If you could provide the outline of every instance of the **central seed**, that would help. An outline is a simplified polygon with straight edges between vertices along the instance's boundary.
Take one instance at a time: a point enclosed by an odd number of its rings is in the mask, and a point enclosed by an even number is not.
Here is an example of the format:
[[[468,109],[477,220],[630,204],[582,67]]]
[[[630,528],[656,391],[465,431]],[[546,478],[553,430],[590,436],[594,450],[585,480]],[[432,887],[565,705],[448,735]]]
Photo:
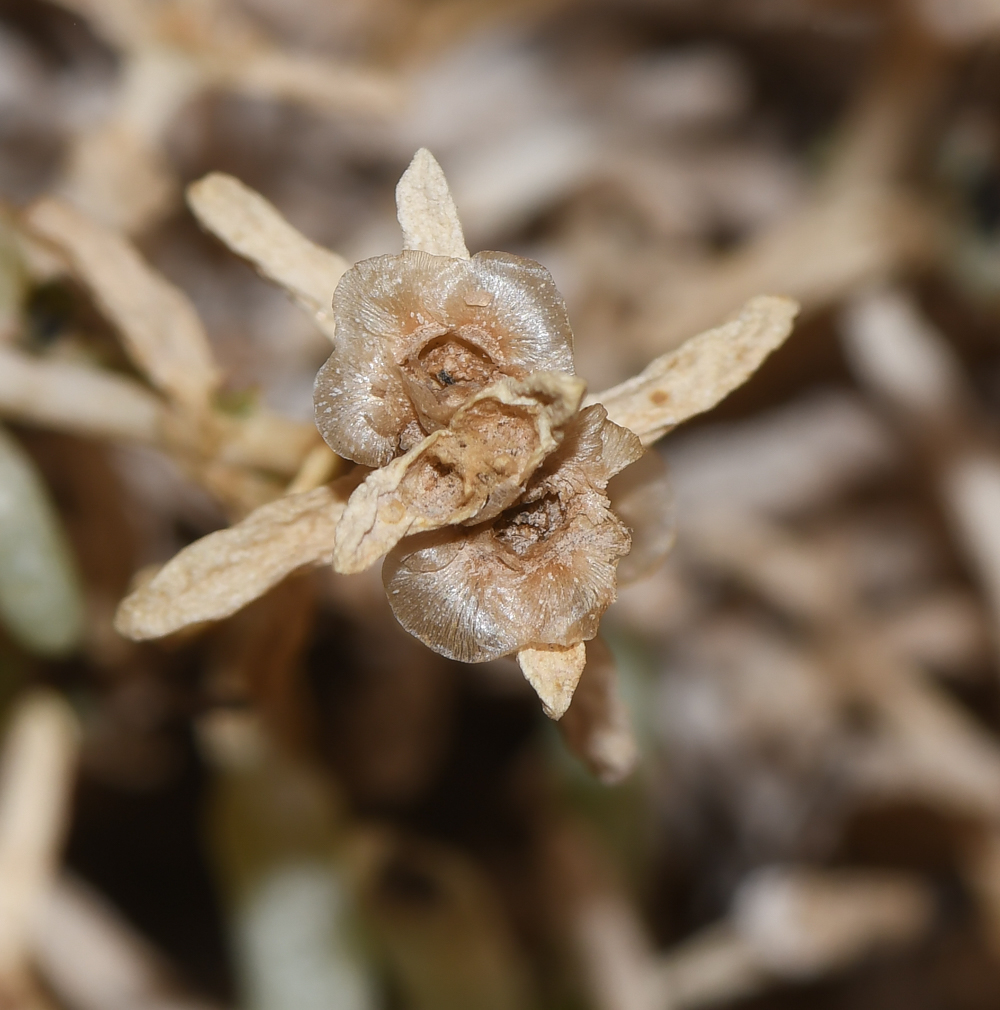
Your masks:
[[[539,501],[524,505],[510,511],[497,521],[493,528],[494,537],[519,556],[523,556],[537,544],[547,540],[552,533],[561,527],[564,521],[564,510],[557,496],[547,495]]]
[[[471,385],[482,386],[491,382],[497,372],[496,366],[486,353],[474,345],[453,334],[446,334],[425,346],[416,357],[422,370],[442,388],[454,385]]]

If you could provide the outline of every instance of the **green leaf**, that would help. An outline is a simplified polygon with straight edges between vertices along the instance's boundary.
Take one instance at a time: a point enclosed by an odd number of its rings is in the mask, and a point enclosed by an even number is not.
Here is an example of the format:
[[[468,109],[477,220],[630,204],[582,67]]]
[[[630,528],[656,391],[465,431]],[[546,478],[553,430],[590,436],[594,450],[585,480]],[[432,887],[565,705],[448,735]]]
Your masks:
[[[70,651],[79,643],[83,630],[83,606],[82,593],[70,550],[61,526],[59,517],[49,498],[43,482],[29,458],[12,438],[0,428],[0,618],[14,639],[29,651],[45,655],[59,655]]]

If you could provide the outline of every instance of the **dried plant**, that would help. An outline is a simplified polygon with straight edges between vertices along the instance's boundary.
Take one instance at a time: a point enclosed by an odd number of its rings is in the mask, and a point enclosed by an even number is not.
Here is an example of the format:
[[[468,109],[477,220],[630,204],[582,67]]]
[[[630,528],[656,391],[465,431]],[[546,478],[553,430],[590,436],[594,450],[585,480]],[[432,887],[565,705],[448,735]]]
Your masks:
[[[571,333],[565,307],[543,267],[502,253],[469,255],[443,173],[428,151],[420,150],[399,183],[397,200],[404,239],[403,254],[364,261],[342,275],[333,298],[334,351],[316,381],[317,423],[331,449],[361,465],[332,485],[290,496],[187,548],[123,603],[116,624],[122,633],[137,639],[164,636],[189,624],[228,616],[302,565],[332,560],[336,571],[356,573],[389,552],[383,576],[390,603],[402,626],[434,650],[453,658],[479,663],[514,653],[550,716],[559,719],[567,709],[586,662],[584,642],[596,636],[601,615],[614,598],[616,562],[630,551],[629,531],[613,513],[606,491],[609,479],[642,456],[642,445],[715,403],[745,379],[790,332],[795,304],[781,298],[756,298],[735,322],[699,337],[629,381],[580,412],[583,384],[572,376]],[[195,187],[191,198],[203,221],[225,220],[223,238],[233,225],[224,212],[213,209],[213,193],[245,205],[243,228],[275,220],[245,188],[210,180]],[[245,240],[260,261],[272,258],[264,240]],[[293,243],[278,243],[274,258],[286,260]],[[286,267],[279,263],[264,272],[279,281]]]
[[[452,0],[22,0],[0,11],[0,201],[0,303],[0,729],[0,1002],[17,1010],[334,1007],[650,1010],[743,1005],[994,1006],[1000,944],[1000,755],[995,707],[1000,583],[1000,482],[995,435],[999,140],[992,3],[937,0],[624,5]],[[787,337],[800,302],[800,334],[715,416],[659,441],[742,386]]]

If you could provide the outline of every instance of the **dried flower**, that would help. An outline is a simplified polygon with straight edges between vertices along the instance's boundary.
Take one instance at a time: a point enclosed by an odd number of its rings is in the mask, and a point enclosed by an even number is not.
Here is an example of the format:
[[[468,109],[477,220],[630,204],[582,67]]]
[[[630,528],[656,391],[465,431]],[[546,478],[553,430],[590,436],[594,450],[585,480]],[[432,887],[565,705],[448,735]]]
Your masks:
[[[586,647],[616,592],[616,568],[631,546],[630,530],[613,511],[606,488],[610,479],[643,456],[643,447],[686,418],[709,408],[746,378],[789,333],[796,306],[785,298],[755,298],[736,320],[695,339],[580,410],[584,384],[573,375],[572,336],[566,309],[547,271],[532,261],[497,252],[469,255],[443,172],[428,152],[419,151],[396,190],[405,251],[361,262],[342,274],[333,299],[333,353],[315,380],[316,424],[333,451],[362,465],[330,486],[291,495],[188,547],[121,605],[117,627],[132,638],[153,637],[232,613],[302,565],[331,561],[340,573],[360,572],[389,551],[382,575],[391,607],[403,627],[440,654],[473,663],[513,654],[552,718],[565,714],[586,663]],[[340,260],[302,239],[256,194],[227,177],[213,176],[191,189],[198,218],[291,292],[329,335],[331,319],[317,296],[326,263],[332,276]],[[636,572],[668,548],[672,538],[663,472],[651,466],[649,479],[628,482],[633,514],[655,516],[655,534],[640,537],[645,557]],[[610,726],[620,736],[628,732],[604,675],[590,705],[581,707],[574,730],[576,740],[594,741]],[[610,777],[627,771],[627,750],[617,746],[615,760],[593,758]]]
[[[488,523],[405,540],[388,557],[382,575],[393,611],[404,628],[442,654],[467,662],[484,662],[534,646],[573,646],[596,635],[600,616],[615,597],[615,565],[630,549],[629,531],[612,511],[605,491],[608,479],[643,453],[636,436],[606,420],[604,408],[596,405],[578,414],[560,448],[535,475],[520,502]]]

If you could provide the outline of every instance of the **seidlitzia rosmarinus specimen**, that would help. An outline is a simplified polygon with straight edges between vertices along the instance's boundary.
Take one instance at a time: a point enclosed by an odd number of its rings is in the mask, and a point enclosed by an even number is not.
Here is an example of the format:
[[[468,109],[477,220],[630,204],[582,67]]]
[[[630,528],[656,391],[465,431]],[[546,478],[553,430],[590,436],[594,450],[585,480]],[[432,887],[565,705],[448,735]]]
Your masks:
[[[384,574],[391,607],[403,626],[431,648],[451,658],[477,663],[516,653],[531,678],[531,652],[545,649],[551,661],[563,657],[562,691],[540,692],[547,711],[561,717],[582,667],[576,646],[596,635],[600,616],[615,597],[615,568],[630,546],[629,531],[612,512],[605,491],[608,479],[643,453],[637,437],[609,422],[600,406],[579,414],[584,384],[573,377],[572,333],[565,305],[545,267],[520,257],[490,252],[468,256],[456,215],[445,244],[416,238],[435,252],[415,248],[361,262],[343,276],[334,294],[335,349],[315,380],[316,423],[327,442],[339,455],[378,469],[353,493],[339,524],[332,564],[341,572],[359,571],[393,549]],[[421,200],[430,180],[444,178],[428,154],[420,153],[400,185],[398,197],[404,229],[411,203]],[[410,537],[441,531],[433,546],[422,547]],[[438,186],[439,201],[453,215],[446,188]],[[626,451],[604,453],[605,441]],[[559,452],[569,432],[569,449]]]
[[[607,491],[609,480],[641,457],[645,447],[678,423],[710,407],[745,380],[790,331],[796,308],[787,298],[753,298],[737,319],[690,341],[617,388],[584,400],[584,383],[573,374],[572,334],[566,308],[547,271],[535,262],[499,252],[469,254],[443,173],[428,151],[419,151],[397,187],[397,208],[405,242],[402,254],[377,257],[329,274],[328,291],[317,265],[329,256],[280,222],[280,239],[271,250],[263,223],[281,219],[260,197],[226,176],[211,176],[192,187],[188,198],[202,222],[289,290],[333,340],[332,355],[316,377],[316,423],[331,449],[358,466],[333,483],[293,493],[185,549],[121,605],[117,626],[132,638],[155,638],[196,622],[226,617],[303,564],[330,563],[343,574],[363,570],[388,554],[382,576],[399,623],[435,651],[471,663],[514,654],[550,716],[560,718],[571,700],[603,613],[616,596],[616,566],[631,548],[631,530],[615,513]],[[661,531],[638,540],[664,549],[670,539]],[[608,677],[602,673],[600,698],[609,698]]]

